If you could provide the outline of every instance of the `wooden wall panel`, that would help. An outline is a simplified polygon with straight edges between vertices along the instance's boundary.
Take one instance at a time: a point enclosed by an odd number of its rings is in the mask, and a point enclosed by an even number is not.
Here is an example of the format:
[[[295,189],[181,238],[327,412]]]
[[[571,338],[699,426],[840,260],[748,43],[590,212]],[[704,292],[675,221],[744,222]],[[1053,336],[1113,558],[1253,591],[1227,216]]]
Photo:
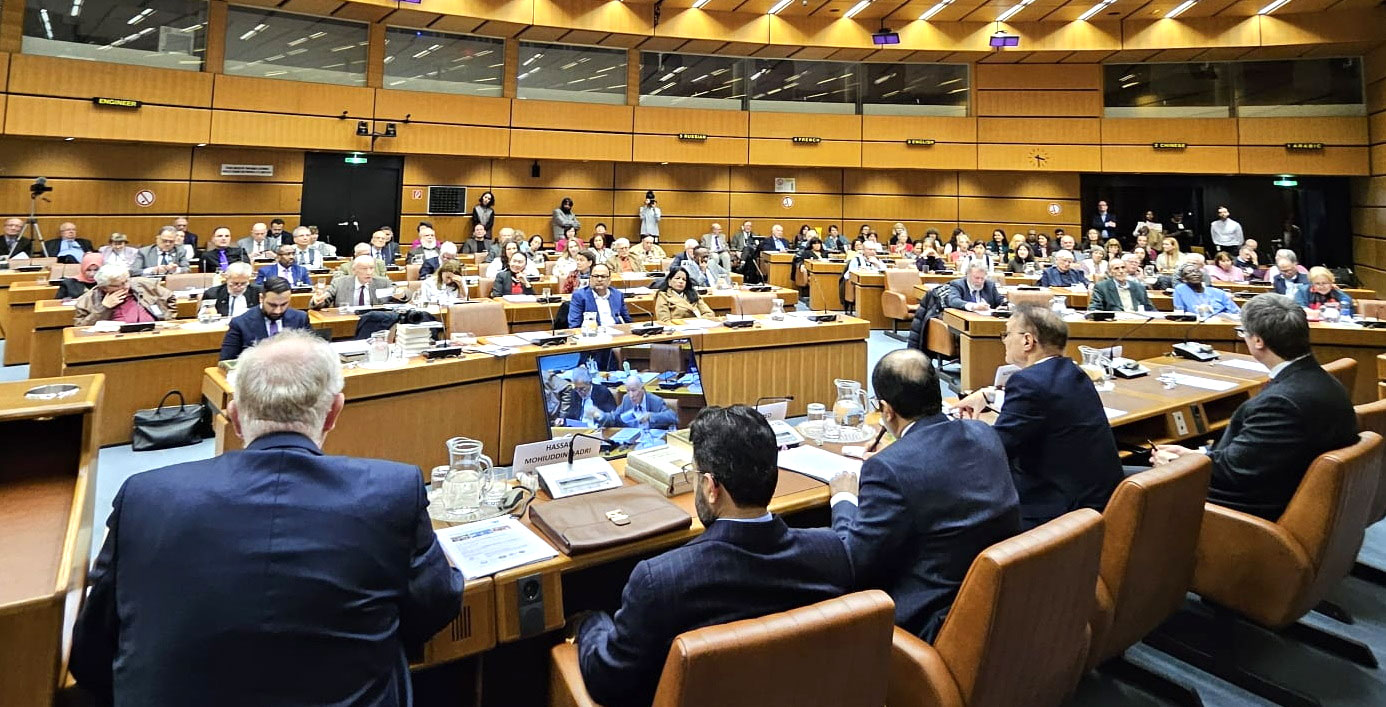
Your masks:
[[[925,197],[906,196],[846,195],[843,198],[842,214],[844,218],[851,220],[870,219],[884,219],[892,221],[906,219],[926,219],[935,221],[950,222],[958,220],[958,201],[956,197],[948,196]]]
[[[1118,118],[1101,120],[1102,143],[1108,145],[1147,145],[1157,142],[1182,142],[1192,145],[1238,145],[1238,120],[1229,118],[1163,119]]]
[[[775,178],[795,178],[797,193],[842,194],[844,182],[843,169],[790,168],[780,167],[757,167],[732,168],[730,172],[732,191],[774,193]]]
[[[1097,144],[1101,142],[1100,120],[1096,118],[978,118],[977,123],[978,143],[1026,144]]]
[[[348,118],[370,118],[374,112],[375,91],[369,88],[228,75],[216,75],[212,107],[229,111],[270,111],[300,116],[340,116],[345,112]],[[356,129],[353,121],[351,128]]]
[[[0,52],[0,93],[8,90],[9,67],[10,57],[9,53]]]
[[[761,112],[749,112],[749,133],[752,138],[770,138],[817,137],[827,141],[839,140],[846,141],[859,141],[862,137],[862,116],[852,115],[837,115]]]
[[[403,120],[406,115],[414,122],[492,126],[509,126],[512,100],[508,99],[400,90],[379,89],[375,91],[375,118],[385,120]]]
[[[934,172],[915,170],[884,170],[863,169],[859,170],[845,170],[843,194],[882,195],[932,195],[953,196],[957,195],[957,174],[953,172]]]
[[[732,192],[730,199],[731,214],[738,219],[750,218],[757,219],[781,219],[800,220],[810,218],[838,218],[842,212],[843,196],[835,194],[796,194],[792,195]],[[793,196],[794,205],[787,209],[783,207],[781,201],[783,196]]]
[[[1367,120],[1363,117],[1323,117],[1310,119],[1294,118],[1241,118],[1237,121],[1241,145],[1281,145],[1292,142],[1321,142],[1328,145],[1353,146],[1368,144]]]
[[[1079,195],[1079,175],[1072,173],[1006,172],[973,172],[958,174],[958,195],[963,196],[1050,199],[1055,197],[1076,199]]]
[[[743,165],[749,162],[749,141],[745,138],[711,137],[701,142],[683,141],[674,136],[637,134],[633,137],[631,159],[637,162],[662,162],[725,165]]]
[[[1231,146],[1195,146],[1180,150],[1158,150],[1148,145],[1103,145],[1102,150],[1102,170],[1106,172],[1145,172],[1201,174],[1238,173],[1238,148]]]
[[[1246,17],[1204,17],[1167,21],[1162,19],[1148,20],[1128,20],[1123,23],[1123,50],[1162,50],[1183,48],[1244,47],[1260,45],[1260,29],[1259,16]]]
[[[549,217],[565,196],[574,200],[574,211],[583,222],[583,231],[587,232],[595,222],[588,223],[587,214],[612,214],[614,193],[610,188],[585,190],[580,188],[536,186],[527,188],[497,187],[492,189],[498,206],[503,208],[502,214],[508,214]]]
[[[287,115],[219,110],[212,112],[211,137],[207,142],[223,145],[240,145],[256,147],[275,147],[320,150],[367,151],[371,148],[369,138],[356,136],[355,121],[324,117]]]
[[[723,217],[731,213],[729,196],[727,191],[695,191],[661,190],[656,195],[661,212],[700,217],[706,216]],[[638,217],[638,210],[644,202],[645,190],[621,190],[614,193],[614,211]]]
[[[974,113],[979,116],[1016,117],[1100,117],[1102,113],[1103,94],[1099,91],[1030,90],[1026,91],[993,91],[979,90],[974,92]]]
[[[208,142],[211,112],[204,109],[170,107],[146,105],[137,110],[120,110],[98,107],[85,100],[24,96],[12,94],[7,103],[4,132],[9,135],[45,137],[70,137],[101,140],[116,140],[163,143],[194,144]]]
[[[210,107],[211,103],[213,75],[202,72],[155,68],[32,55],[16,54],[11,57],[9,91],[16,93],[89,99],[99,97],[131,99],[154,104],[175,106]]]
[[[735,137],[747,137],[749,133],[750,112],[736,110],[691,109],[660,107],[635,107],[633,112],[634,132],[661,135],[676,135],[680,133],[699,133],[712,136]]]
[[[543,186],[606,189],[614,185],[614,165],[610,163],[547,161],[541,161],[542,175],[537,179],[531,176],[530,163],[517,160],[495,160],[492,168],[493,182],[496,187],[509,186]]]
[[[1240,147],[1239,152],[1239,167],[1242,174],[1277,174],[1281,173],[1329,175],[1369,175],[1369,155],[1366,147],[1329,147],[1319,151],[1293,152],[1281,147]]]
[[[192,180],[258,183],[269,182],[301,182],[303,178],[304,158],[302,150],[253,150],[238,148],[205,147],[192,149]],[[235,176],[221,176],[220,171],[222,164],[267,164],[273,167],[274,174],[270,177]]]
[[[966,117],[890,116],[877,116],[867,115],[862,117],[862,138],[877,141],[903,141],[909,139],[932,139],[942,143],[975,143],[977,138],[977,122],[975,118]]]
[[[730,191],[730,177],[728,168],[709,166],[680,166],[674,170],[663,166],[635,163],[617,164],[615,166],[615,186],[620,189],[631,190],[656,190],[658,198],[662,199],[658,192],[673,190],[698,191]]]
[[[302,191],[302,184],[263,184],[236,182],[192,182],[185,211],[200,214],[238,214],[246,211],[246,205],[255,205],[256,210],[274,213],[299,213]]]
[[[958,216],[961,221],[994,221],[1003,223],[1064,225],[1073,221],[1075,215],[1081,213],[1081,206],[1078,200],[1050,199],[1008,199],[965,197],[958,197]],[[1049,203],[1059,203],[1062,209],[1060,214],[1052,215],[1047,212]]]
[[[973,170],[977,168],[977,150],[975,144],[940,143],[932,146],[911,146],[899,143],[862,142],[862,165],[891,169],[898,168],[929,169],[934,170]]]
[[[1074,145],[1004,145],[978,144],[978,168],[982,170],[1021,170],[1030,169],[1052,171],[1083,172],[1095,172],[1101,169],[1100,147],[1095,145],[1090,146]],[[1037,163],[1036,156],[1043,157],[1042,163]]]
[[[510,132],[507,128],[412,123],[397,125],[397,138],[383,138],[376,141],[377,152],[407,154],[437,154],[503,157],[510,153]]]
[[[788,138],[768,139],[751,138],[749,142],[749,163],[794,166],[802,165],[817,166],[855,167],[861,166],[861,143],[857,141],[826,141],[816,144],[793,143]]]
[[[516,128],[535,128],[565,131],[585,131],[631,133],[633,126],[633,108],[629,106],[531,100],[517,100],[512,103],[511,125]]]
[[[188,183],[184,181],[71,179],[53,179],[54,192],[47,195],[49,202],[40,204],[40,211],[51,214],[78,215],[95,215],[111,213],[140,214],[180,214],[188,209]],[[32,181],[28,178],[0,178],[0,214],[27,213],[29,205],[28,186]],[[155,201],[150,207],[139,207],[135,202],[135,193],[146,189],[155,192]]]
[[[5,137],[0,139],[0,176],[23,177],[125,179],[180,180],[189,178],[190,146],[139,145]]]
[[[403,179],[404,185],[484,185],[483,189],[488,188],[492,182],[492,160],[487,159],[471,160],[464,160],[448,157],[421,155],[411,155],[406,158]],[[479,194],[468,195],[473,200],[481,198]]]
[[[542,159],[627,161],[632,158],[632,135],[628,133],[600,133],[569,131],[511,129],[510,157]]]
[[[1102,89],[1102,67],[1096,64],[1037,64],[1033,65],[1015,64],[976,64],[973,73],[973,88],[978,89],[1002,89],[1025,90],[1050,89]]]

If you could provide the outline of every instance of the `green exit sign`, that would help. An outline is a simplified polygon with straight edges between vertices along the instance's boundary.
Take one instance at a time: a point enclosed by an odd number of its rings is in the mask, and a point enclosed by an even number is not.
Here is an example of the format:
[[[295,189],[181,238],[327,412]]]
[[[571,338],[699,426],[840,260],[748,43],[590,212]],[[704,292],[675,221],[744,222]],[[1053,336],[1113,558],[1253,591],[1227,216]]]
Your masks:
[[[1299,186],[1296,178],[1285,176],[1281,176],[1273,181],[1273,184],[1278,187],[1286,187],[1286,188]]]
[[[357,165],[367,164],[368,158],[359,154],[354,154],[344,157],[344,161],[346,164]]]

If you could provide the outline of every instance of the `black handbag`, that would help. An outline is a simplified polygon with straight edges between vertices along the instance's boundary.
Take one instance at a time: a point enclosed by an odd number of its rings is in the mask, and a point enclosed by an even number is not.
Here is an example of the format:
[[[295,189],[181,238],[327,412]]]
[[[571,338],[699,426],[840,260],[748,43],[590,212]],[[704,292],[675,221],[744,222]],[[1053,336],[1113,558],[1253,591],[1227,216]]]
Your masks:
[[[189,445],[202,441],[200,427],[204,411],[203,404],[188,405],[180,390],[172,390],[165,394],[156,408],[137,410],[133,417],[132,447],[134,451],[149,451]],[[164,405],[170,398],[176,396],[180,404],[176,407]]]

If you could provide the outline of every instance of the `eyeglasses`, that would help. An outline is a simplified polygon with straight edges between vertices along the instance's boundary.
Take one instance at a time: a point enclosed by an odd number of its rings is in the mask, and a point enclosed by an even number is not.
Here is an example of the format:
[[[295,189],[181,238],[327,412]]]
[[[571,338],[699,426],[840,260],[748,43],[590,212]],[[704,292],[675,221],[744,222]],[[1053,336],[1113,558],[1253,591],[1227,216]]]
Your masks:
[[[1234,332],[1237,336],[1241,338],[1246,338],[1248,335],[1248,331],[1243,327],[1239,326],[1234,328]]]
[[[1014,334],[1023,335],[1033,335],[1029,332],[1025,331],[1004,331],[1001,337],[1003,340],[1007,337]]]

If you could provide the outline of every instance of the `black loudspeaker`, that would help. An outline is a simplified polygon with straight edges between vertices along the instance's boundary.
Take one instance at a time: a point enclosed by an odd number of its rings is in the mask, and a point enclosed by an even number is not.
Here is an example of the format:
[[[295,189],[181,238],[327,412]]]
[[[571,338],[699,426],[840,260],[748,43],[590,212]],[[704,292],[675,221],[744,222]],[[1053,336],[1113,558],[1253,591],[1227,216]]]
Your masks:
[[[540,178],[541,174],[541,168],[539,163],[536,159],[531,166],[531,177],[536,179]]]
[[[541,575],[534,575],[517,580],[517,612],[521,637],[526,637],[542,634],[545,630],[545,618],[543,592]]]

